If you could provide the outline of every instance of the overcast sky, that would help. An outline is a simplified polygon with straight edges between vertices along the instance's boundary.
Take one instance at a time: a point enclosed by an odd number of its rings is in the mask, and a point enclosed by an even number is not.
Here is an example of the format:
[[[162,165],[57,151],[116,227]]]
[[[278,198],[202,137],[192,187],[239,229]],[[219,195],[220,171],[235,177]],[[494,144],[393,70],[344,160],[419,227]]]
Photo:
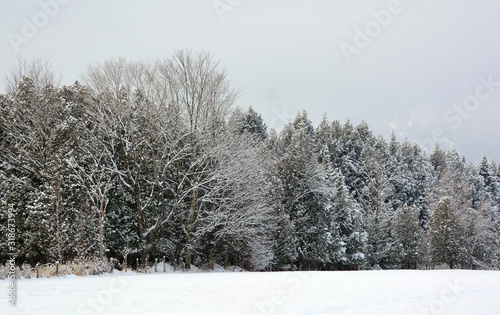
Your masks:
[[[358,0],[354,1],[336,0],[313,1],[283,0],[156,0],[152,1],[112,0],[40,0],[0,0],[0,76],[4,76],[15,63],[19,54],[26,58],[42,57],[50,60],[56,73],[62,74],[62,84],[70,84],[79,79],[89,64],[121,56],[134,60],[145,60],[172,55],[176,49],[210,50],[227,70],[233,87],[242,90],[238,105],[244,108],[251,106],[262,114],[268,125],[279,129],[300,110],[306,109],[311,120],[317,124],[325,112],[331,121],[349,118],[355,125],[365,119],[376,134],[380,133],[388,137],[393,129],[401,140],[407,137],[429,151],[437,140],[444,148],[451,145],[475,163],[485,154],[500,163],[499,122],[500,100],[500,0],[445,0],[441,1],[419,0]]]

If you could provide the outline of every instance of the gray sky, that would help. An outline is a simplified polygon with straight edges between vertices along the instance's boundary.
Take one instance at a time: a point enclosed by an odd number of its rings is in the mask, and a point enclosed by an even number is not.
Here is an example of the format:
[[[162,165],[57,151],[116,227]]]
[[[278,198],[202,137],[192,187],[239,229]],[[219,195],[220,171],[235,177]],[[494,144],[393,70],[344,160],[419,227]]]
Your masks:
[[[446,0],[440,1],[420,0],[307,1],[289,0],[266,1],[260,0],[156,0],[152,1],[112,0],[42,0],[38,1],[2,0],[0,4],[0,75],[4,76],[16,61],[18,53],[28,58],[42,57],[51,61],[55,72],[63,76],[62,84],[70,84],[79,78],[89,64],[120,56],[135,60],[144,60],[171,55],[175,49],[210,50],[227,70],[233,87],[243,89],[237,104],[242,107],[252,106],[261,113],[269,126],[280,128],[300,110],[306,109],[312,121],[317,124],[325,112],[330,120],[337,119],[343,121],[348,117],[355,125],[365,119],[376,134],[381,133],[388,137],[394,128],[401,141],[407,137],[429,151],[437,140],[444,147],[451,145],[475,163],[485,154],[500,163],[500,126],[497,122],[500,105],[500,0]]]

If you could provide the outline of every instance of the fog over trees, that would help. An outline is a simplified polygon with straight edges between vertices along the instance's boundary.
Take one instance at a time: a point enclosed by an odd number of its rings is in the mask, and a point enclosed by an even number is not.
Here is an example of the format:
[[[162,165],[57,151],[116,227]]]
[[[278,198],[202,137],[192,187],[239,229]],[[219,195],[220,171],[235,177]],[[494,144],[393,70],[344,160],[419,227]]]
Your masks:
[[[429,268],[443,265],[453,268],[489,269],[500,268],[500,167],[486,157],[476,166],[453,150],[442,150],[437,145],[430,155],[408,140],[387,139],[373,134],[366,123],[355,124],[325,118],[315,127],[304,110],[279,131],[269,130],[258,112],[236,107],[238,92],[232,88],[225,71],[210,53],[181,50],[169,57],[148,62],[135,62],[119,58],[90,66],[80,81],[70,86],[60,86],[48,63],[42,60],[21,60],[5,78],[6,94],[0,96],[0,259],[6,262],[10,252],[7,239],[9,214],[14,214],[16,225],[17,262],[33,264],[96,257],[132,262],[164,257],[171,263],[187,268],[237,265],[249,270],[346,270],[364,268]]]

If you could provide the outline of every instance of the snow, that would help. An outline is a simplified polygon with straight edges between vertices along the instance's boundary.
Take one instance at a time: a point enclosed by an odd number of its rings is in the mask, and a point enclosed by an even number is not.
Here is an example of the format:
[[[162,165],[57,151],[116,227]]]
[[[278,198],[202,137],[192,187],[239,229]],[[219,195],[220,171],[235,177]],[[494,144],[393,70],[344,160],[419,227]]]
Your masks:
[[[355,260],[363,260],[365,257],[366,256],[362,253],[356,253],[352,255],[352,259]]]
[[[16,308],[9,307],[6,302],[8,281],[0,281],[5,293],[0,295],[0,314],[184,314],[340,314],[498,314],[500,309],[500,271],[469,271],[449,270],[427,271],[400,271],[313,272],[234,272],[143,274],[114,272],[112,275],[84,277],[70,276],[63,278],[37,279],[23,279],[18,281],[18,300]]]

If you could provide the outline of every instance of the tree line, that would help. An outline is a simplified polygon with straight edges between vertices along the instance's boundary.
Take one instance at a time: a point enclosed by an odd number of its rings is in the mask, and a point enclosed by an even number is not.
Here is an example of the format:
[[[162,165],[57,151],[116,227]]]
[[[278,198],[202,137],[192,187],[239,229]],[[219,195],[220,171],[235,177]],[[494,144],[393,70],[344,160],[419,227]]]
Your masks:
[[[38,62],[19,64],[8,77],[6,93],[0,96],[0,260],[8,259],[9,214],[14,214],[17,261],[33,264],[95,257],[134,261],[163,257],[186,268],[237,265],[254,270],[346,270],[364,268],[428,268],[439,265],[455,268],[489,269],[499,267],[500,243],[500,167],[484,158],[478,166],[469,163],[454,150],[443,150],[438,147],[429,155],[407,140],[399,142],[394,135],[388,140],[373,134],[365,122],[355,126],[348,120],[344,123],[323,119],[317,127],[312,124],[305,111],[300,113],[279,132],[268,129],[259,113],[234,107],[239,92],[231,88],[227,75],[210,54],[182,50],[168,58],[145,62],[133,62],[120,58],[90,66],[81,81],[69,86],[60,86],[46,64]]]

